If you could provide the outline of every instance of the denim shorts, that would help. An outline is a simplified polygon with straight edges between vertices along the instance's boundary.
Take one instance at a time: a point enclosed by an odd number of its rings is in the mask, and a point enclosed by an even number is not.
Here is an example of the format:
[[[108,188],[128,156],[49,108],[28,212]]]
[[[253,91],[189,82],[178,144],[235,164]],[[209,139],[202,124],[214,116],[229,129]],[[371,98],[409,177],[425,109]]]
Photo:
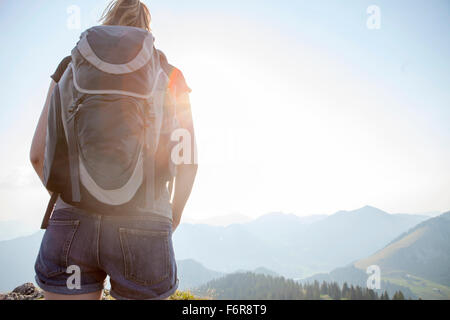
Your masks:
[[[49,222],[49,226],[44,235],[35,265],[36,279],[38,285],[47,292],[66,295],[76,295],[97,292],[103,289],[108,274],[110,278],[111,288],[111,297],[122,300],[156,300],[169,298],[177,289],[179,282],[177,276],[177,269],[172,240],[172,225],[169,219],[152,215],[144,216],[109,216],[92,214],[76,208],[56,209]]]

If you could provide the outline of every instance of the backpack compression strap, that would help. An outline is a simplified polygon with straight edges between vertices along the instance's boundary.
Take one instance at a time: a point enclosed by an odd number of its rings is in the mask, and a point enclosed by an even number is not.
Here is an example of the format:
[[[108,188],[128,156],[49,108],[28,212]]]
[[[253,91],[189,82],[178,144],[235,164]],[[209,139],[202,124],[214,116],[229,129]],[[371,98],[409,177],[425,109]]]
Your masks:
[[[74,119],[79,108],[86,96],[84,94],[80,95],[71,107],[70,107],[69,111],[71,114],[70,118],[66,121],[67,129],[67,140],[69,151],[69,162],[71,178],[72,202],[78,203],[81,202],[81,194],[79,174],[79,155],[78,148],[75,137],[77,135],[75,127],[75,119]],[[74,90],[74,95],[77,95],[76,90]]]

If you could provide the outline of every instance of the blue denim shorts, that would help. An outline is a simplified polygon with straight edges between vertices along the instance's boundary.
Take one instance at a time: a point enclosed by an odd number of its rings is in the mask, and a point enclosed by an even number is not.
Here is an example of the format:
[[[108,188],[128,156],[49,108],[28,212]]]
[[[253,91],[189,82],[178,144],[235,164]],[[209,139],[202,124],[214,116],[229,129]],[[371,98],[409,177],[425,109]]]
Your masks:
[[[169,220],[152,215],[144,216],[109,216],[92,214],[76,208],[58,209],[53,214],[43,238],[39,253],[35,264],[36,282],[44,290],[51,293],[67,295],[76,295],[97,292],[103,289],[108,274],[110,278],[111,288],[111,294],[114,298],[124,300],[155,300],[168,298],[177,290],[179,282],[177,276],[177,269],[172,240],[172,225]]]

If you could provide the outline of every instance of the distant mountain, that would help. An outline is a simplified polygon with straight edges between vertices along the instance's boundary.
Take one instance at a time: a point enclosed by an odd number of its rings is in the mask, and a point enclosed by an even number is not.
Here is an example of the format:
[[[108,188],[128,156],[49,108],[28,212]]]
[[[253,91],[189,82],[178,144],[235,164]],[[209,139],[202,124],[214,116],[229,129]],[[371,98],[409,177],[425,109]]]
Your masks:
[[[260,267],[258,268],[257,268],[252,271],[254,274],[258,274],[270,276],[275,277],[279,277],[280,275],[273,271],[264,267]]]
[[[273,299],[278,300],[296,300],[304,298],[303,290],[302,286],[292,280],[287,279],[280,277],[273,277],[265,275],[248,272],[233,273],[211,281],[193,291],[196,296],[208,297],[219,300],[269,300]]]
[[[192,259],[182,260],[177,261],[178,271],[178,277],[180,280],[179,290],[194,290],[212,280],[220,278],[226,276],[227,274],[219,272],[205,268],[202,264]],[[242,273],[251,272],[255,274],[271,276],[275,277],[280,276],[275,272],[264,267],[260,267],[253,270],[238,270],[231,273]]]
[[[7,292],[12,290],[19,285],[28,282],[34,282],[34,275],[35,277],[34,266],[35,260],[38,254],[41,241],[44,233],[40,231],[32,235],[6,241],[0,241],[0,292]]]
[[[354,211],[341,211],[330,216],[323,216],[315,218],[304,218],[293,215],[277,213],[267,215],[245,224],[216,227],[204,225],[181,225],[174,236],[174,243],[177,256],[181,259],[193,259],[200,262],[208,268],[226,273],[241,269],[250,270],[263,266],[283,276],[294,278],[302,278],[315,273],[329,271],[368,255],[383,247],[404,232],[428,218],[424,216],[412,215],[393,215],[372,207],[368,206]]]
[[[197,225],[201,224],[205,225],[226,227],[235,224],[251,224],[255,225],[262,224],[266,224],[271,221],[275,222],[279,220],[280,216],[285,218],[290,217],[296,222],[299,222],[303,224],[309,224],[320,220],[326,217],[326,215],[315,215],[302,217],[291,214],[275,213],[270,213],[254,219],[241,214],[233,214],[213,217],[205,219],[195,219],[187,218],[183,219],[185,224],[192,224]]]
[[[206,219],[192,219],[188,218],[184,219],[185,223],[194,224],[204,224],[212,226],[221,226],[225,227],[234,224],[241,224],[250,222],[253,219],[249,217],[241,214],[229,214],[231,215],[226,215],[208,218]]]
[[[224,276],[224,273],[214,271],[206,268],[201,264],[194,260],[190,259],[188,260],[183,260],[177,261],[178,273],[178,277],[180,280],[179,290],[188,290],[193,289],[202,285],[216,278]]]
[[[186,287],[195,286],[203,281],[219,274],[232,273],[238,270],[257,270],[262,267],[265,274],[273,273],[291,278],[304,278],[318,272],[327,272],[335,268],[367,256],[384,247],[400,235],[427,218],[422,216],[392,215],[371,207],[366,207],[355,211],[339,212],[331,216],[311,217],[307,218],[278,213],[270,214],[244,224],[235,224],[225,227],[217,226],[182,224],[174,235],[174,244],[177,260],[194,260],[201,265],[196,269],[192,261],[180,266],[179,271],[184,278],[182,285]],[[33,281],[34,277],[33,267],[43,233],[39,232],[31,236],[0,242],[0,291],[9,291],[19,284]]]
[[[254,274],[261,275],[265,275],[275,277],[280,277],[280,275],[273,271],[264,267],[259,267],[253,270],[248,270],[240,269],[235,271],[229,274],[243,273],[247,273],[250,272]]]
[[[298,237],[300,233],[311,225],[327,218],[328,217],[323,215],[302,217],[292,214],[274,213],[270,213],[248,223],[244,226],[247,231],[258,237],[264,235],[269,238],[272,243],[276,243],[282,245],[289,245],[292,241],[292,237]],[[278,233],[277,230],[283,231]]]
[[[388,245],[368,258],[357,261],[354,265],[360,269],[364,269],[371,265],[378,265],[382,269],[384,273],[394,273],[400,271],[410,274],[450,287],[450,211],[438,217],[430,219],[421,223],[396,239]]]
[[[243,269],[250,270],[262,266],[268,266],[278,263],[275,257],[271,257],[267,251],[273,252],[276,247],[268,242],[267,243],[251,233],[242,225],[233,225],[226,227],[216,227],[204,225],[198,225],[182,224],[175,234],[173,240],[176,254],[178,259],[193,259],[200,262],[208,268],[225,273],[230,273],[238,269]]]
[[[346,282],[360,285],[367,281],[368,275],[364,272],[370,265],[376,265],[380,267],[382,278],[386,285],[397,286],[408,289],[401,290],[409,295],[426,299],[450,299],[450,211],[438,217],[427,220],[419,224],[395,239],[371,256],[357,261],[348,267],[338,268],[327,274],[318,274],[302,281],[310,282],[315,280],[322,281],[336,281],[340,283]]]
[[[15,238],[27,236],[37,232],[36,226],[20,221],[0,221],[0,241],[10,240]]]
[[[437,211],[428,211],[426,212],[421,212],[410,214],[413,215],[420,215],[430,217],[430,218],[439,216],[443,214],[443,212]],[[403,213],[398,213],[401,214],[405,214]]]
[[[369,206],[353,211],[341,211],[311,225],[300,237],[301,241],[298,245],[297,249],[307,261],[313,261],[323,269],[330,269],[347,264],[355,260],[368,255],[383,247],[399,235],[421,222],[429,218],[425,216],[398,214],[389,214],[379,209]]]

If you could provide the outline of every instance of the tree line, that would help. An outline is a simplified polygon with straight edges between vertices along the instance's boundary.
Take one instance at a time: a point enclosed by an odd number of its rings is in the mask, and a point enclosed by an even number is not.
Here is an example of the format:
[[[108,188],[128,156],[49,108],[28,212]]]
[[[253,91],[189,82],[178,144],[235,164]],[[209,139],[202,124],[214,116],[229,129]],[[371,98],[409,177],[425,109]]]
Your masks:
[[[314,281],[313,283],[302,284],[290,279],[286,279],[282,277],[276,277],[248,272],[231,274],[219,279],[215,279],[195,290],[195,294],[215,299],[248,300],[319,300],[323,299],[334,300],[405,300],[404,294],[400,291],[396,291],[391,298],[386,290],[380,294],[371,289],[365,288],[344,283],[342,286],[335,282],[330,283]]]

